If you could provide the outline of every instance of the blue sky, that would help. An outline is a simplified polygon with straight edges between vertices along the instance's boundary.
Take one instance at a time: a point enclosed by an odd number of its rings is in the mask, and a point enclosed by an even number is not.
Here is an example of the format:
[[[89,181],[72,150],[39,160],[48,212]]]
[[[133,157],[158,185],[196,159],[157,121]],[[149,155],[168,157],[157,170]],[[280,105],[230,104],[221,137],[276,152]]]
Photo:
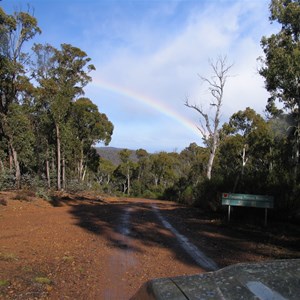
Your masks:
[[[28,3],[33,10],[43,34],[33,40],[38,43],[49,43],[57,47],[63,43],[69,43],[84,50],[91,59],[97,70],[90,74],[94,81],[86,87],[86,94],[98,107],[100,112],[105,113],[112,122],[115,128],[110,146],[132,149],[143,148],[150,152],[165,151],[180,151],[193,142],[202,145],[201,133],[195,127],[199,125],[199,115],[194,111],[184,106],[185,98],[209,111],[210,96],[206,86],[201,82],[199,75],[209,78],[212,74],[208,61],[222,55],[227,56],[228,64],[234,64],[230,72],[231,76],[226,83],[222,114],[222,121],[226,122],[233,113],[248,106],[263,114],[268,95],[264,88],[264,83],[257,71],[259,64],[256,59],[262,55],[260,41],[263,35],[267,36],[276,31],[276,26],[269,23],[269,1],[263,0],[103,0],[1,0],[0,4],[7,14],[17,10],[27,10]]]

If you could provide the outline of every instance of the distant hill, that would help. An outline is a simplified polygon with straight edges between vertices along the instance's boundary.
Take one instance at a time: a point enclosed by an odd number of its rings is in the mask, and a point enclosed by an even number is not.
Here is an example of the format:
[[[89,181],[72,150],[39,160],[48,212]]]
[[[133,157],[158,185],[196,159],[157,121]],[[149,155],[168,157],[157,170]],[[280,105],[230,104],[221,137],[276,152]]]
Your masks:
[[[124,148],[106,147],[97,147],[95,148],[100,157],[101,157],[110,161],[116,166],[120,164],[121,162],[119,155],[119,152],[123,150],[124,150]],[[131,151],[130,160],[135,162],[139,160],[138,159],[135,153],[135,150],[132,150],[128,149]]]

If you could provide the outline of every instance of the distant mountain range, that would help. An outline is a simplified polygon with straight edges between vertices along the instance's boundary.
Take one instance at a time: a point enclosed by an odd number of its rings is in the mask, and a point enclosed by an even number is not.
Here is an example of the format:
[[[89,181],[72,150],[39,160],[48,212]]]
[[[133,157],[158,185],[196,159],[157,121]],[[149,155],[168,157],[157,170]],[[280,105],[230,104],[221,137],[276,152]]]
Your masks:
[[[95,148],[98,154],[103,158],[112,162],[116,166],[120,164],[121,162],[119,154],[120,151],[124,150],[124,148],[106,147],[97,147]],[[131,151],[130,160],[134,161],[134,162],[138,161],[138,159],[135,153],[135,150],[131,150],[129,148],[129,151]]]

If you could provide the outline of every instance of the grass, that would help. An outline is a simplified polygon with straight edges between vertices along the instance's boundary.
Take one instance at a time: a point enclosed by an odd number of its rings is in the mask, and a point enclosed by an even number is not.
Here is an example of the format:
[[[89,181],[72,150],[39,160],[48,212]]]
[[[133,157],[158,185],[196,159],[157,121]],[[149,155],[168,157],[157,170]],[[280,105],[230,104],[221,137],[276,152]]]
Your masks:
[[[10,283],[8,280],[7,280],[0,280],[0,287],[5,287],[11,284]]]
[[[32,272],[33,270],[33,268],[32,267],[27,265],[28,266],[23,266],[22,269],[23,271],[28,272]]]
[[[33,191],[23,190],[19,190],[15,195],[14,200],[20,200],[27,201],[31,201],[31,198],[34,197],[35,197],[35,193]]]
[[[13,253],[0,253],[0,261],[3,261],[10,262],[18,260],[18,257]]]
[[[51,284],[51,280],[49,278],[45,277],[35,277],[34,280],[36,283],[45,284],[49,285]]]
[[[67,255],[63,256],[62,260],[66,262],[73,262],[74,260],[74,256],[70,256]]]

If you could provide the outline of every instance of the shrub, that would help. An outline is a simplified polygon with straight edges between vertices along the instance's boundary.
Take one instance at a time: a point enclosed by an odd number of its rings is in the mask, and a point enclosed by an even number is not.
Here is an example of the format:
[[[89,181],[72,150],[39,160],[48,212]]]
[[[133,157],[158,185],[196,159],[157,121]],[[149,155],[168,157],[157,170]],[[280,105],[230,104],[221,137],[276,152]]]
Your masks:
[[[46,192],[46,190],[42,188],[38,188],[36,192],[36,196],[43,199],[47,201],[51,201],[51,197],[48,192],[47,190]]]
[[[147,189],[147,190],[144,191],[142,195],[143,198],[152,199],[156,199],[156,195],[157,196],[154,192]]]
[[[18,190],[15,195],[14,198],[14,200],[20,200],[27,201],[31,201],[34,196],[35,198],[35,194],[36,195],[34,191],[28,190]]]
[[[180,199],[181,201],[182,202],[186,204],[191,205],[195,202],[193,187],[191,186],[187,186],[184,190],[182,194]]]
[[[0,190],[14,189],[15,187],[15,178],[14,171],[12,170],[5,170],[4,172],[0,172]]]
[[[200,183],[196,186],[195,193],[195,201],[194,205],[202,208],[214,211],[221,209],[221,193],[225,191],[222,182],[219,178],[214,178],[210,180],[206,179],[205,179]]]

